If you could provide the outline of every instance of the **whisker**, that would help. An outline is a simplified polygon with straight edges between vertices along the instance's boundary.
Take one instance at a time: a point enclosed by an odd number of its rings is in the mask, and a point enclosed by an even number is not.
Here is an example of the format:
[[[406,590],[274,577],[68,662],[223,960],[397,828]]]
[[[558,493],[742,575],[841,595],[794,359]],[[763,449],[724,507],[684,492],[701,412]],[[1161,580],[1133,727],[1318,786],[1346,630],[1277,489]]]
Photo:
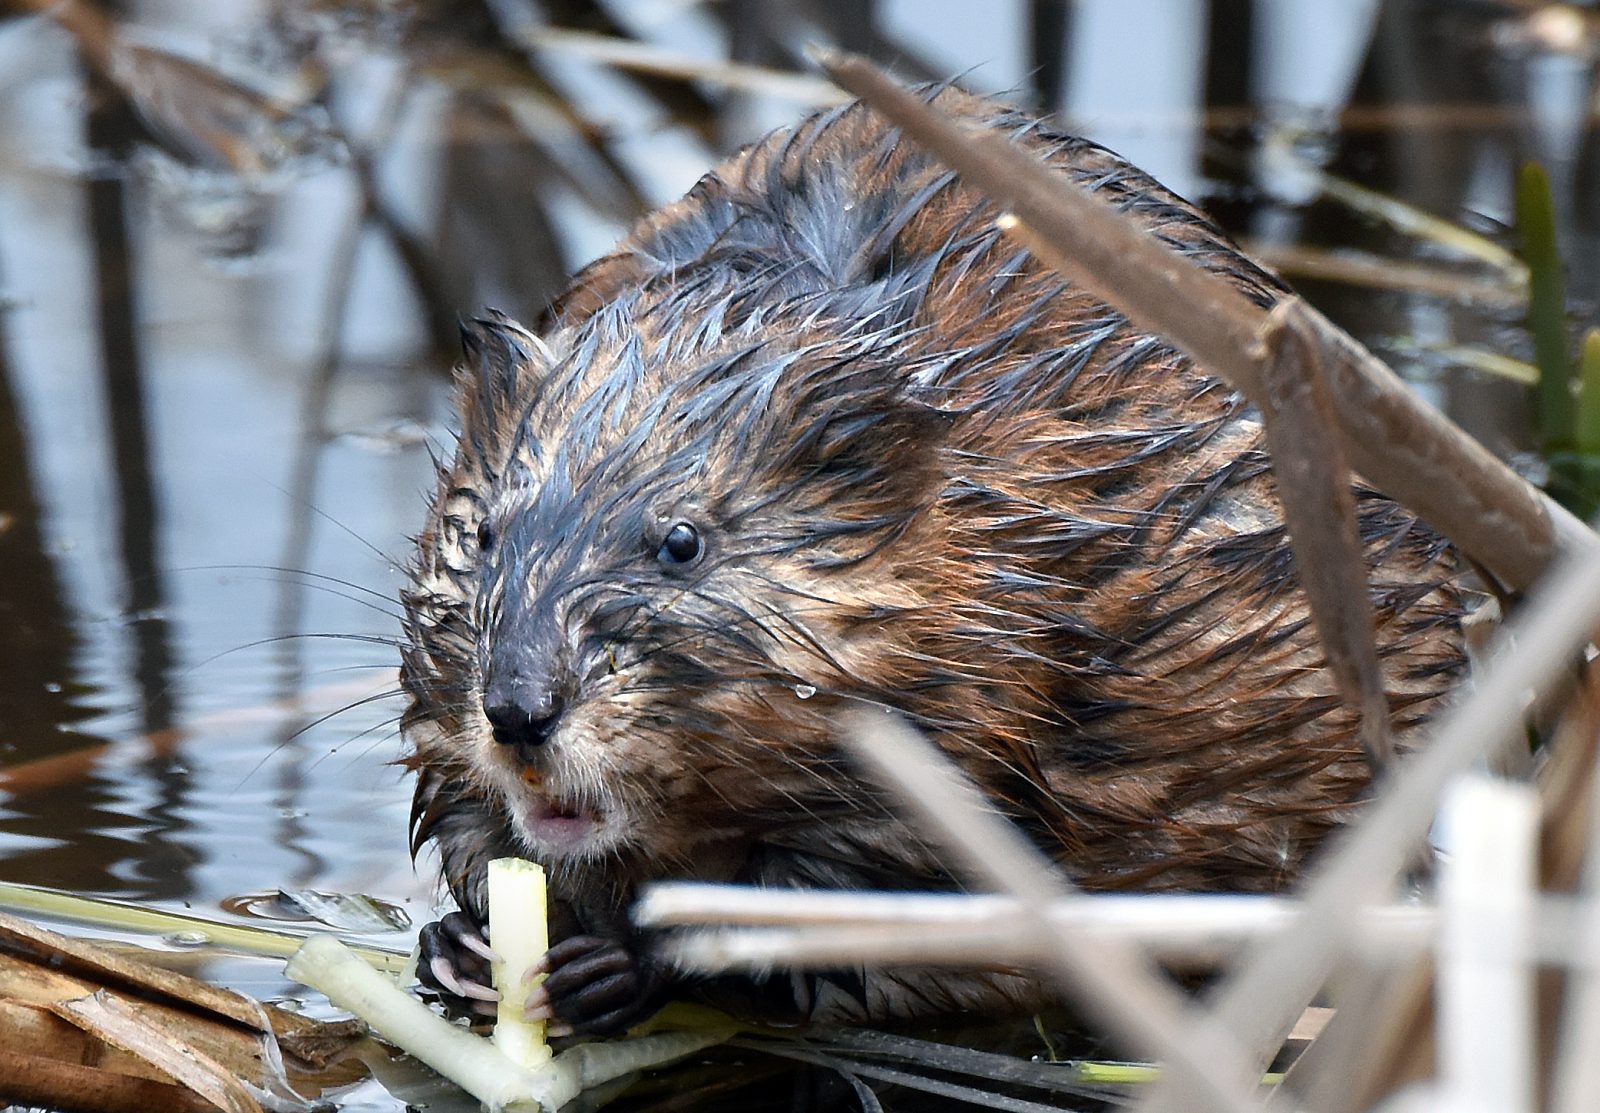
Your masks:
[[[363,604],[377,608],[377,603],[387,604],[389,609],[378,608],[388,617],[399,619],[404,617],[403,611],[396,606],[398,600],[390,593],[325,573],[283,565],[234,563],[224,564],[188,565],[174,568],[173,572],[270,572],[300,577],[315,581],[323,581],[365,595],[372,596],[375,601]],[[363,602],[358,599],[336,592],[330,592],[353,602]]]
[[[348,535],[390,567],[403,566],[404,562],[395,559],[345,523],[329,514],[314,503],[297,495],[272,481],[263,479],[266,484],[272,487],[291,500],[300,504],[322,519]]]
[[[396,688],[354,700],[315,718],[296,729],[271,748],[241,779],[232,791],[238,792],[273,759],[311,730],[336,717],[358,708],[408,694],[402,689]]]

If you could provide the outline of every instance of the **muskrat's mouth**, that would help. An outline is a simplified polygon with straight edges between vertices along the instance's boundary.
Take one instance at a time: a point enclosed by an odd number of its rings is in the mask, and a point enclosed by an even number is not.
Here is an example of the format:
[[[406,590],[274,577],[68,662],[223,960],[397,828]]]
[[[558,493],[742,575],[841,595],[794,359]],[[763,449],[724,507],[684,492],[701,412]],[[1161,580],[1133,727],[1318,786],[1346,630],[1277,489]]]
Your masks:
[[[602,817],[597,811],[561,799],[552,794],[538,774],[528,771],[521,777],[528,789],[522,810],[522,819],[528,833],[534,840],[553,850],[578,850],[606,826]]]

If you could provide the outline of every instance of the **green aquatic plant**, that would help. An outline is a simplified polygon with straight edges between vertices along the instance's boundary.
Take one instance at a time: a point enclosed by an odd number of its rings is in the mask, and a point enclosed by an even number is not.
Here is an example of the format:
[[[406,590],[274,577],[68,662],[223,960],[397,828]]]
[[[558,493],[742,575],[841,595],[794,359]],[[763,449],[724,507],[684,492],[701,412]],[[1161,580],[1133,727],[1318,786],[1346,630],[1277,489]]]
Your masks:
[[[1563,268],[1557,241],[1555,214],[1548,177],[1539,163],[1527,163],[1521,170],[1516,189],[1516,212],[1522,257],[1529,269],[1528,325],[1532,335],[1538,378],[1534,387],[1539,447],[1548,464],[1547,492],[1577,514],[1588,519],[1600,510],[1600,330],[1590,329],[1583,339],[1576,362],[1571,356]]]

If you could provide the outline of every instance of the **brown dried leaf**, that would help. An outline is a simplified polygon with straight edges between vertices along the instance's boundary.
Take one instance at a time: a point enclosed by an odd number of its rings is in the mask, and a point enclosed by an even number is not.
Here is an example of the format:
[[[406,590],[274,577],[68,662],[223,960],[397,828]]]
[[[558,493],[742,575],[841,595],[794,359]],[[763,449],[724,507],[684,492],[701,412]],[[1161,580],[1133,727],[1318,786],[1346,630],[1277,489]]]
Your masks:
[[[260,1105],[243,1084],[234,1070],[185,1042],[148,1014],[103,990],[88,997],[57,1003],[55,1011],[83,1030],[159,1069],[178,1083],[228,1113],[262,1113]]]
[[[215,1113],[216,1107],[189,1091],[170,1083],[9,1050],[5,1058],[6,1072],[0,1079],[0,1101],[51,1109],[67,1113],[150,1113],[153,1109],[168,1113]]]
[[[69,938],[14,917],[0,914],[0,950],[38,962],[49,962],[50,969],[82,978],[98,987],[125,989],[152,1000],[175,1002],[259,1032],[268,1027],[260,1005],[236,993],[120,955],[86,941]]]
[[[0,1000],[0,1048],[4,1048],[7,1055],[30,1055],[70,1062],[93,1064],[97,1069],[128,1076],[171,1082],[165,1074],[137,1057],[104,1045],[97,1037],[85,1032],[54,1012],[50,1006]],[[15,1097],[0,1086],[0,1101]]]
[[[45,1009],[107,989],[126,992],[129,1005],[148,1017],[158,1016],[173,1038],[224,1064],[236,1074],[265,1085],[284,1074],[265,1042],[269,1028],[287,1057],[288,1076],[297,1089],[308,1092],[354,1080],[364,1070],[358,1060],[330,1073],[326,1068],[342,1058],[365,1034],[365,1026],[351,1021],[325,1023],[275,1008],[88,941],[71,939],[0,914],[0,1047],[7,1047],[7,1015],[15,1020],[20,1032],[39,1023],[25,1014],[5,1011],[37,1006]],[[64,1046],[57,1057],[82,1058],[92,1049],[74,1042]]]

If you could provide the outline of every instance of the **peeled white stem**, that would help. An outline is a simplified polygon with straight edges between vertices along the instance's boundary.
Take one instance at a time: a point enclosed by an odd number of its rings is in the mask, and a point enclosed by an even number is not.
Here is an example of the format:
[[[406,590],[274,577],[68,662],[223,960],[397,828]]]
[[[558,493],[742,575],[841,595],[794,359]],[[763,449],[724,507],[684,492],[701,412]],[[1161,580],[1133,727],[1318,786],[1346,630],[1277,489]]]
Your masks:
[[[492,1109],[503,1109],[518,1101],[539,1100],[532,1096],[542,1087],[534,1075],[508,1060],[493,1044],[449,1022],[362,961],[332,935],[317,935],[308,939],[286,965],[288,976],[323,993],[336,1005],[362,1018],[380,1035],[438,1072]]]
[[[493,1040],[504,1056],[524,1067],[537,1067],[552,1056],[546,1041],[544,1021],[527,1021],[523,1015],[527,992],[544,977],[525,979],[526,972],[542,959],[548,949],[546,884],[544,871],[538,864],[518,858],[501,858],[489,862],[487,878],[491,947],[501,959],[490,967],[494,987],[500,994]]]
[[[330,1001],[365,1020],[378,1034],[449,1079],[494,1111],[557,1110],[588,1088],[633,1072],[663,1065],[729,1038],[732,1028],[663,1033],[627,1040],[579,1045],[530,1070],[513,1063],[492,1043],[446,1021],[361,960],[330,934],[311,937],[287,963],[288,976],[323,993]]]

